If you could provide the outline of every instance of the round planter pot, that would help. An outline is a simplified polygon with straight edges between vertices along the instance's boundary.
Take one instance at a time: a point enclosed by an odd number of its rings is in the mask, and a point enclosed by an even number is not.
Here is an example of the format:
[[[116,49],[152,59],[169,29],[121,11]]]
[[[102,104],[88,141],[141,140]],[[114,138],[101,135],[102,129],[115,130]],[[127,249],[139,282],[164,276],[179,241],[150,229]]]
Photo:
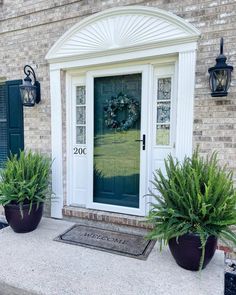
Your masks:
[[[199,235],[190,233],[179,237],[177,241],[175,237],[169,240],[169,247],[172,254],[178,265],[185,269],[195,271],[199,270],[200,259],[202,254],[201,243]],[[208,264],[214,255],[217,245],[217,238],[214,236],[209,236],[206,243],[205,250],[205,256],[203,264],[203,269]]]
[[[44,203],[40,203],[39,207],[37,209],[37,205],[35,202],[32,206],[32,209],[29,215],[29,208],[30,208],[29,204],[22,205],[23,209],[23,219],[20,210],[20,206],[17,204],[8,204],[4,206],[6,219],[8,223],[13,230],[18,233],[24,233],[32,231],[36,229],[42,217],[43,211],[43,207]]]

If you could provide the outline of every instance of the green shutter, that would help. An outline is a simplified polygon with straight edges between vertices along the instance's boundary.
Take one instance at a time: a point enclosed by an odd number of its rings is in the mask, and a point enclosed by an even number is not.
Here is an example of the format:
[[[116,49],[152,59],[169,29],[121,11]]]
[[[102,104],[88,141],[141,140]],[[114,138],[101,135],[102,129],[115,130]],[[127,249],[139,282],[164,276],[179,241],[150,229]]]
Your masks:
[[[0,83],[0,168],[2,167],[4,162],[6,161],[8,154],[8,141],[7,122],[7,105],[6,88],[4,83]]]
[[[8,103],[8,115],[7,119],[8,123],[8,153],[17,154],[19,154],[19,151],[24,149],[24,137],[23,130],[24,132],[23,123],[23,106],[21,101],[20,94],[19,85],[22,84],[22,80],[15,80],[13,81],[7,81],[6,84],[6,95]]]

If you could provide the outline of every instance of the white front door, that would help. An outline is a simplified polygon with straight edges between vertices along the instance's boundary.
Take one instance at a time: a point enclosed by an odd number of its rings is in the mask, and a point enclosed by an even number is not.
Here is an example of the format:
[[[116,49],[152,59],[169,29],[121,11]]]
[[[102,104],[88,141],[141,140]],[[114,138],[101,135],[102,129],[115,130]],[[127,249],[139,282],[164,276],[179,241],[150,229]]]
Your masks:
[[[163,168],[164,158],[170,153],[174,153],[175,131],[175,80],[174,76],[175,66],[157,66],[148,64],[128,67],[117,67],[113,69],[90,71],[85,74],[71,78],[71,100],[68,104],[69,111],[68,115],[70,123],[68,131],[71,135],[67,138],[73,145],[68,144],[68,187],[68,205],[79,206],[95,209],[144,216],[148,212],[147,195],[153,170],[157,168]],[[122,106],[122,100],[127,100],[126,106]],[[116,107],[113,114],[112,108]]]

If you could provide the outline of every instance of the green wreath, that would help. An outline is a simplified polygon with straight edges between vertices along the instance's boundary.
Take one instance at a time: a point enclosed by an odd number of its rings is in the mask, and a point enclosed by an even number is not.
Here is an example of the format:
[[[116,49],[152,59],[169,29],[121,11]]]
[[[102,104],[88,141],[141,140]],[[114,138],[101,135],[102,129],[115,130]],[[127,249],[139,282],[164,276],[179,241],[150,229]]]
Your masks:
[[[117,97],[111,97],[111,99],[106,101],[106,103],[104,107],[104,111],[105,123],[106,127],[110,129],[114,129],[117,131],[126,131],[131,128],[132,128],[135,122],[139,119],[140,113],[140,105],[138,101],[133,98],[132,98],[125,94],[121,93],[119,93]],[[128,110],[128,115],[126,120],[119,121],[117,118],[118,112],[123,111]]]

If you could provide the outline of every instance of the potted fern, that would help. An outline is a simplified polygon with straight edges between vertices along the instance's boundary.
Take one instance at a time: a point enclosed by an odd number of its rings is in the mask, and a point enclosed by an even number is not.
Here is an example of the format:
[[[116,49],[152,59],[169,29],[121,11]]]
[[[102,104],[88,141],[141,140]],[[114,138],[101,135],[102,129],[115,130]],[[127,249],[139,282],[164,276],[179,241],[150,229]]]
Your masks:
[[[166,173],[164,174],[160,169],[155,172],[153,181],[154,189],[150,194],[156,200],[152,203],[148,218],[153,226],[153,230],[149,233],[149,238],[154,239],[159,239],[161,243],[168,243],[170,250],[176,261],[182,267],[189,270],[199,270],[205,267],[209,263],[215,252],[217,244],[217,239],[220,238],[224,241],[236,244],[236,236],[229,226],[236,224],[236,194],[233,187],[232,172],[227,172],[226,167],[221,168],[219,167],[216,153],[204,160],[196,150],[190,159],[186,157],[181,164],[170,155],[165,162]]]
[[[11,155],[6,162],[4,168],[0,172],[0,204],[4,206],[6,219],[14,231],[20,233],[33,231],[37,227],[41,219],[43,212],[43,207],[44,203],[48,197],[49,177],[51,166],[51,161],[46,157],[37,153],[27,152],[21,151],[19,157],[16,155]]]

